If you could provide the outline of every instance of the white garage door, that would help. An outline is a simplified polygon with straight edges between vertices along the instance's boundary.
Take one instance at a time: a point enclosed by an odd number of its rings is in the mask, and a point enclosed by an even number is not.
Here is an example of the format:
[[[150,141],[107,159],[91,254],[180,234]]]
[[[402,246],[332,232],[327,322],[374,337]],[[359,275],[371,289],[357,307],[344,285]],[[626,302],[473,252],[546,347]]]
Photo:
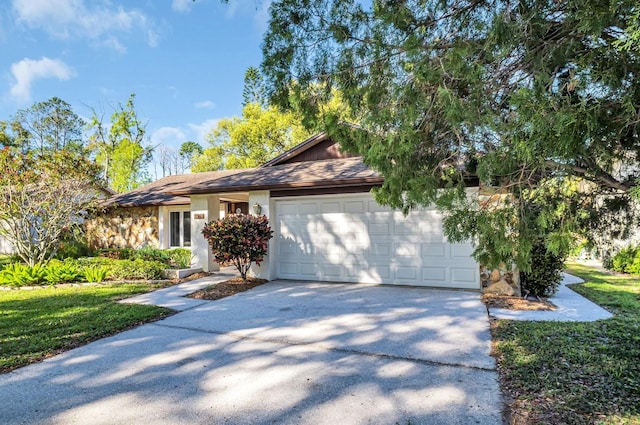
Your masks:
[[[480,289],[478,265],[471,256],[472,248],[470,244],[449,244],[443,235],[441,215],[432,209],[411,212],[408,216],[381,206],[368,194],[336,195],[276,200],[277,275],[281,278],[290,279],[417,285],[439,287]]]

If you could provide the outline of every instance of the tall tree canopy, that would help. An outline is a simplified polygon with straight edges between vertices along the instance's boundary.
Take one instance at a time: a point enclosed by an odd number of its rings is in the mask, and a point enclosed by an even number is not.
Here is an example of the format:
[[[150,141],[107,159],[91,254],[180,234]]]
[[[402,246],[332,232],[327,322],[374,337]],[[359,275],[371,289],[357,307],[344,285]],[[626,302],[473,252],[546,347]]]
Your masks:
[[[192,166],[192,171],[197,172],[224,169],[255,167],[275,157],[303,141],[311,135],[325,129],[325,119],[338,119],[347,120],[351,119],[350,110],[342,100],[340,93],[334,90],[326,90],[317,85],[311,85],[304,91],[298,90],[290,96],[287,111],[269,104],[263,75],[255,68],[251,67],[245,73],[242,116],[221,120],[207,137],[210,147],[205,149],[203,153],[195,157]],[[301,112],[304,107],[307,113],[305,117]],[[318,99],[320,93],[324,96],[319,102]]]
[[[36,150],[40,153],[53,152],[64,150],[78,154],[86,154],[86,143],[83,136],[85,122],[77,115],[73,111],[70,105],[56,96],[46,101],[36,103],[29,108],[20,110],[16,114],[11,120],[0,122],[0,142],[4,145],[15,147],[24,153]]]
[[[98,197],[99,177],[99,168],[88,158],[83,131],[84,122],[73,112],[69,104],[57,98],[53,98],[45,102],[36,103],[30,108],[18,111],[15,117],[9,121],[0,122],[0,143],[4,146],[0,151],[0,230],[0,235],[9,240],[21,258],[30,264],[48,260],[55,254],[60,240],[72,230],[79,227],[83,219]]]
[[[353,0],[276,0],[271,5],[271,23],[265,36],[263,68],[273,101],[286,108],[295,94],[304,93],[311,87],[338,88],[347,104],[359,113],[360,131],[343,125],[337,120],[326,130],[339,136],[344,146],[363,155],[366,162],[385,176],[384,186],[374,194],[380,202],[405,210],[434,202],[445,214],[445,231],[452,241],[473,237],[477,244],[476,258],[490,266],[512,260],[523,269],[529,268],[531,246],[541,235],[550,249],[563,251],[577,233],[592,234],[603,227],[636,188],[638,175],[640,104],[640,59],[638,49],[620,49],[618,44],[632,39],[637,23],[637,0],[596,1],[574,0],[429,0],[360,2]],[[506,196],[498,209],[487,203],[469,202],[464,184],[475,175],[486,186],[500,187]],[[302,102],[302,111],[312,115],[314,102]],[[326,91],[315,91],[321,100]]]
[[[146,167],[152,159],[153,148],[145,144],[146,127],[138,117],[134,105],[135,95],[131,94],[125,105],[119,104],[112,113],[109,125],[103,123],[103,116],[99,116],[95,111],[89,126],[92,131],[90,138],[91,142],[90,146],[95,153],[97,162],[103,167],[103,179],[107,185],[117,192],[125,192],[134,189],[147,182]]]
[[[301,118],[292,112],[282,112],[274,107],[263,108],[259,103],[249,103],[243,109],[241,117],[235,117],[219,121],[215,129],[207,135],[207,140],[211,146],[205,149],[202,155],[197,156],[192,166],[194,172],[255,167],[285,151],[309,136],[310,132],[301,125]]]

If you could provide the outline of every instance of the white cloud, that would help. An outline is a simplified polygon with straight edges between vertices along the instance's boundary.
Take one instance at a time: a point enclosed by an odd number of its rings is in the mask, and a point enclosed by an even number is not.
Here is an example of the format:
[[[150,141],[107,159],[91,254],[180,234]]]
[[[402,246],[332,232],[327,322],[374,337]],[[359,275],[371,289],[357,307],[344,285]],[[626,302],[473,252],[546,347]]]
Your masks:
[[[179,128],[175,127],[161,127],[153,132],[150,137],[152,145],[161,145],[172,146],[178,148],[183,143],[187,141],[187,137],[185,133]]]
[[[190,11],[193,3],[193,0],[173,0],[172,3],[172,9],[175,11],[185,13]]]
[[[220,119],[209,119],[197,124],[190,123],[188,126],[196,135],[195,141],[203,145],[204,147],[206,140],[206,136],[210,131],[216,127]]]
[[[111,41],[103,44],[121,50],[122,44],[114,42],[116,33],[128,33],[135,29],[139,29],[146,35],[148,44],[153,47],[158,43],[158,33],[154,25],[140,10],[126,9],[122,6],[114,6],[111,2],[103,1],[92,1],[89,6],[85,5],[84,0],[13,0],[13,9],[16,15],[17,22],[32,28],[42,29],[54,37],[64,39],[76,38],[81,39],[87,38],[97,40],[104,38]]]
[[[209,100],[205,100],[203,101],[197,102],[194,104],[195,108],[200,109],[211,109],[215,107],[216,106],[215,103]]]
[[[33,83],[37,80],[51,78],[56,78],[59,80],[67,80],[75,76],[75,71],[62,61],[57,59],[51,59],[43,56],[41,59],[37,60],[26,58],[18,62],[11,65],[11,72],[15,81],[10,90],[10,96],[15,99],[21,102],[27,102],[31,100],[31,88]]]

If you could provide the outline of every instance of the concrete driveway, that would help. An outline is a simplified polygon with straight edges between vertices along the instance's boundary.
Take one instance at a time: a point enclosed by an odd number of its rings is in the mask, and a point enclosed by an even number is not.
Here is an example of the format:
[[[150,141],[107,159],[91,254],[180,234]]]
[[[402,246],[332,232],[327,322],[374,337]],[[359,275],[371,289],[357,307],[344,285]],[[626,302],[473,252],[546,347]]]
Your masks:
[[[486,310],[477,293],[385,286],[276,281],[220,301],[208,302],[159,321],[93,343],[5,375],[0,375],[1,424],[391,424],[500,424],[502,405],[494,359],[489,356],[490,340]]]

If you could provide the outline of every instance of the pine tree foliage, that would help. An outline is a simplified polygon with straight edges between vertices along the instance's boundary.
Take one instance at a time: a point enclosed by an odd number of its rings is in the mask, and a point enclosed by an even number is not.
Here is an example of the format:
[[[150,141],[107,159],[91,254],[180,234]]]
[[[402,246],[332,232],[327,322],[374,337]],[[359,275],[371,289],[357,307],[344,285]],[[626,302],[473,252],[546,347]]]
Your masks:
[[[263,69],[273,102],[282,107],[291,107],[291,99],[318,86],[316,105],[328,91],[337,89],[350,109],[358,112],[359,130],[340,124],[339,120],[327,120],[329,134],[338,136],[346,149],[362,154],[366,162],[385,176],[384,186],[374,194],[381,203],[405,210],[434,203],[445,215],[445,231],[452,242],[470,238],[476,243],[476,259],[491,265],[514,261],[523,271],[529,269],[532,244],[542,235],[547,247],[558,254],[565,251],[577,234],[595,236],[628,205],[640,175],[638,125],[640,121],[640,50],[618,46],[629,40],[637,23],[638,1],[546,0],[421,0],[360,2],[353,0],[277,0],[272,3],[270,26],[265,36]],[[506,196],[499,209],[469,198],[464,187],[476,177],[484,187],[498,187]],[[314,115],[314,101],[300,103],[305,116]]]

